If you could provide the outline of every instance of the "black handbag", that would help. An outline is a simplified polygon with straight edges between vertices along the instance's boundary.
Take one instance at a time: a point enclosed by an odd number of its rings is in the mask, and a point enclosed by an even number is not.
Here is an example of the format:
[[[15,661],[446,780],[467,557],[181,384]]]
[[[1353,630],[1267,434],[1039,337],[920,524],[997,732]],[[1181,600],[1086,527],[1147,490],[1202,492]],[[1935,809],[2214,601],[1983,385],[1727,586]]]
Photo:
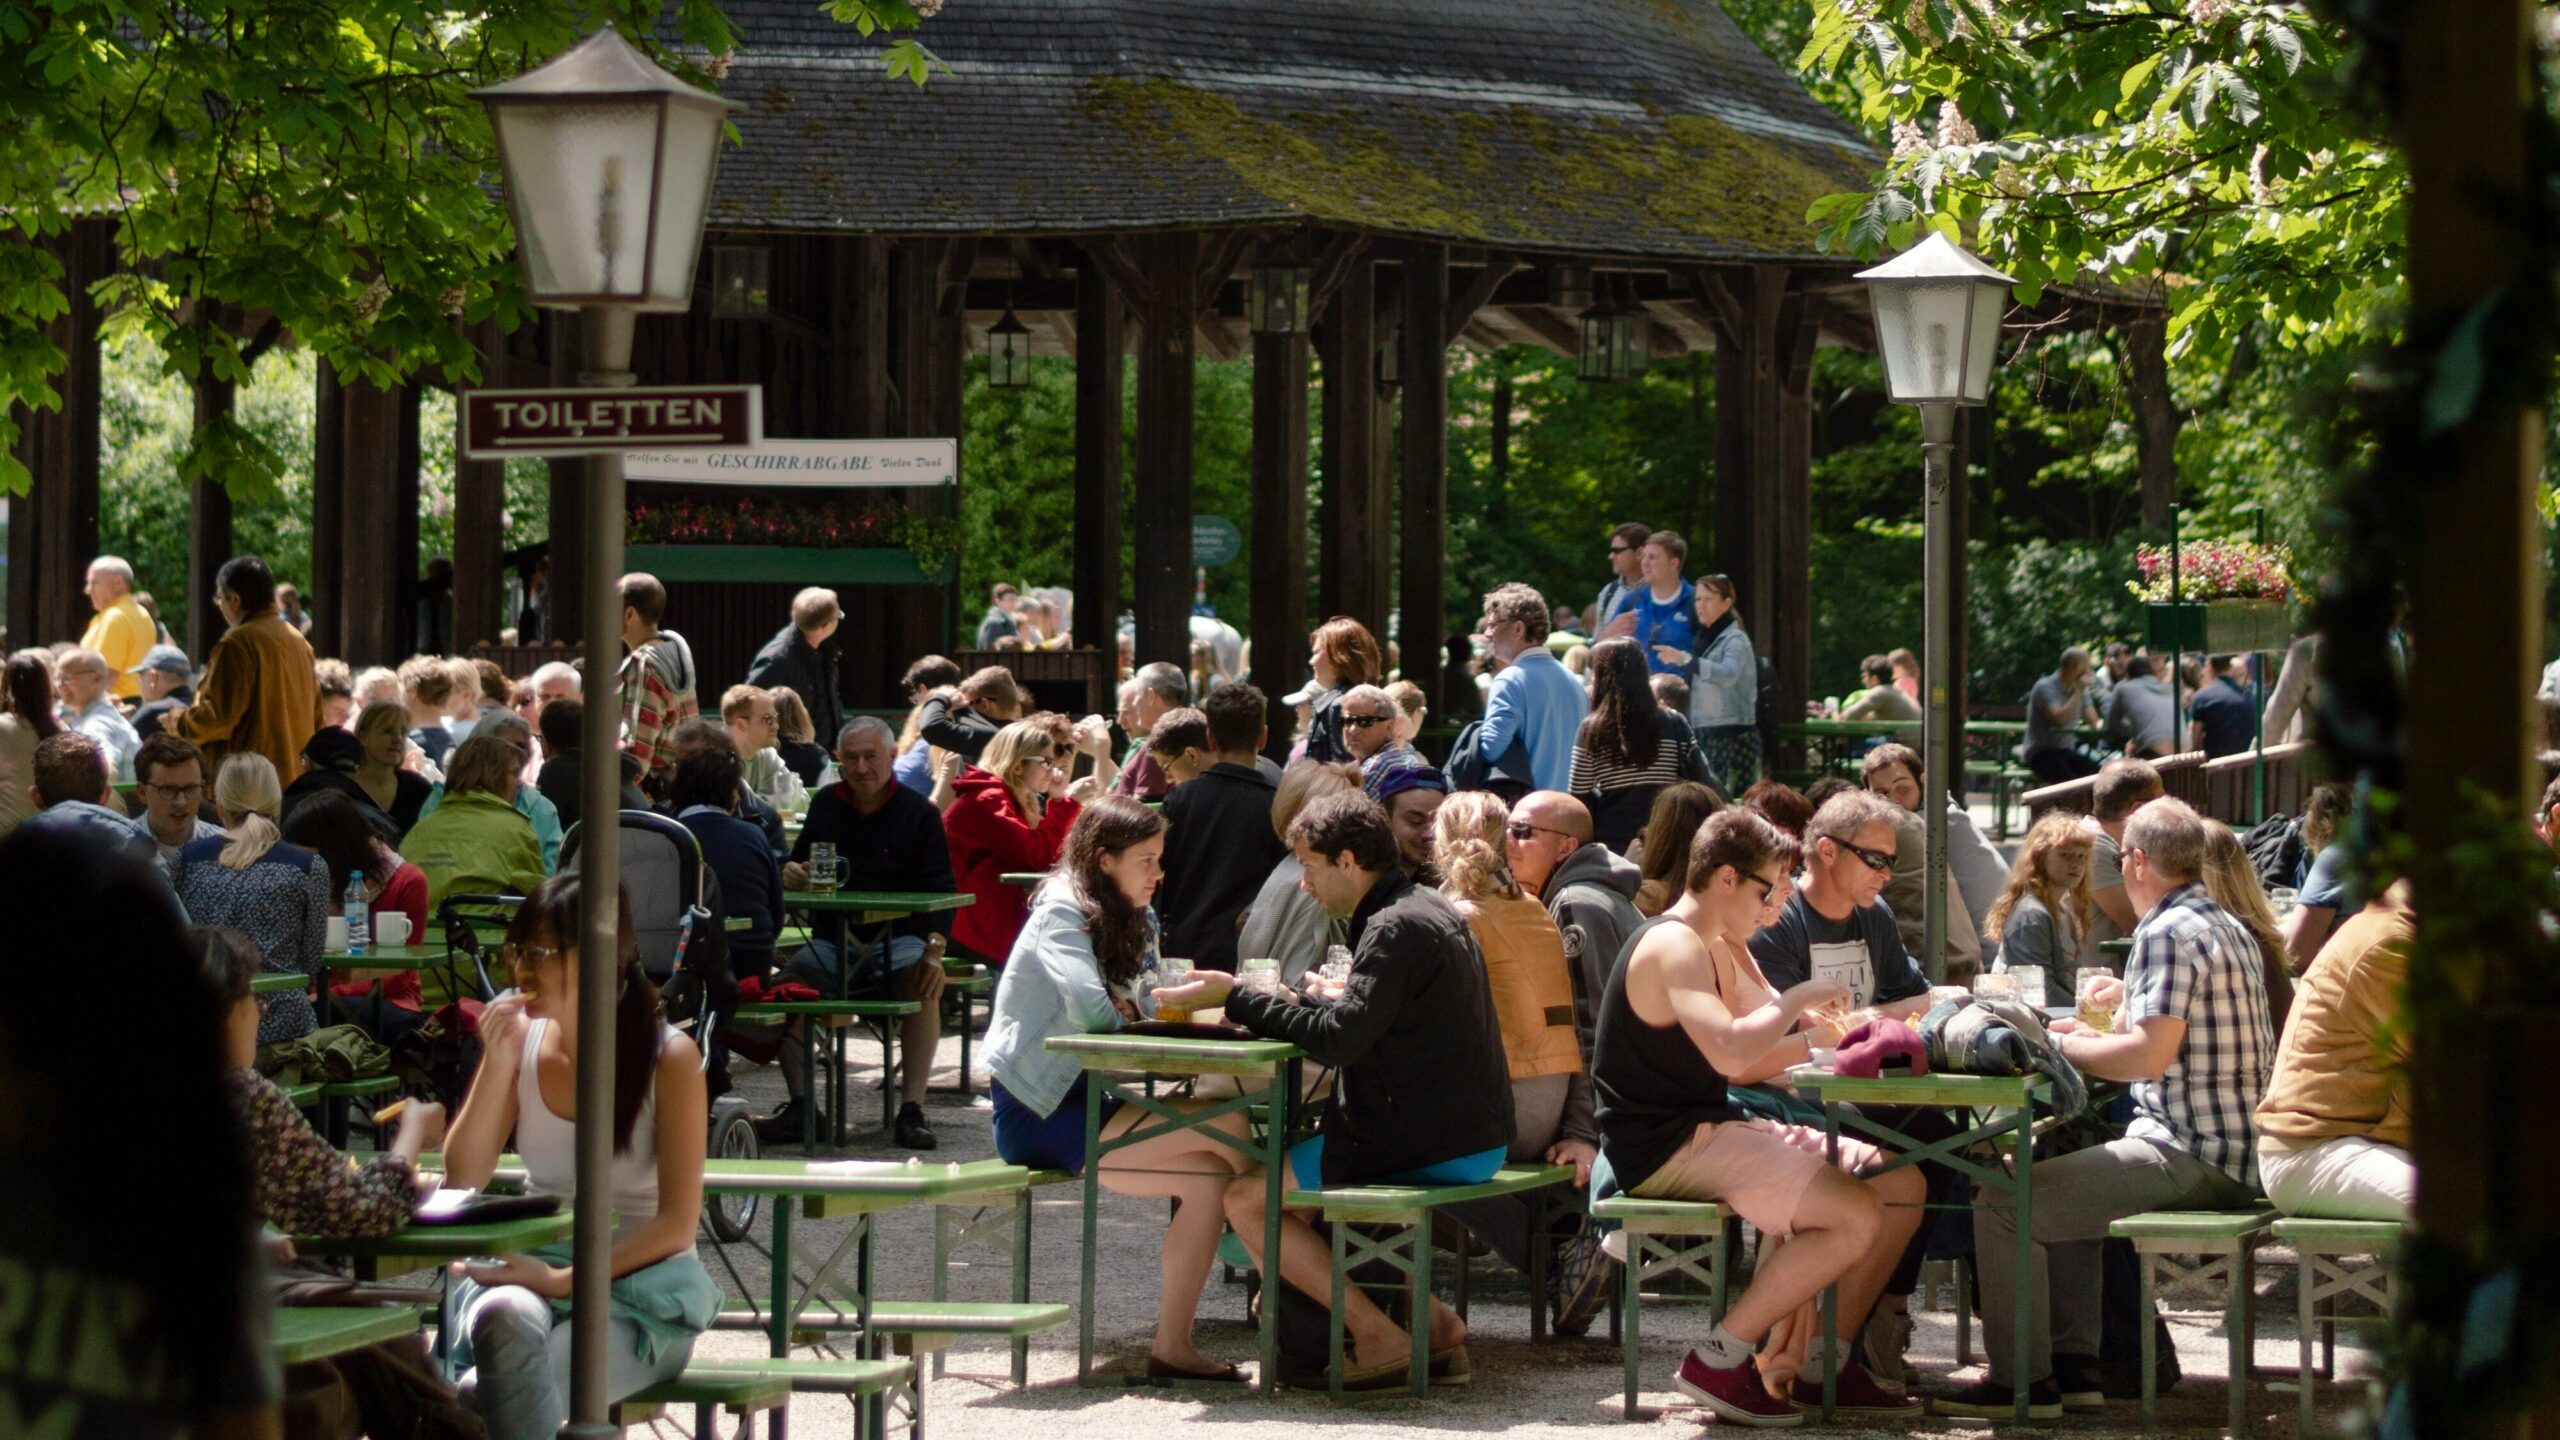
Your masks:
[[[1487,790],[1501,795],[1512,803],[1536,788],[1524,737],[1516,736],[1508,749],[1496,760],[1485,762],[1481,752],[1482,719],[1470,721],[1459,733],[1452,746],[1444,772],[1453,791]]]

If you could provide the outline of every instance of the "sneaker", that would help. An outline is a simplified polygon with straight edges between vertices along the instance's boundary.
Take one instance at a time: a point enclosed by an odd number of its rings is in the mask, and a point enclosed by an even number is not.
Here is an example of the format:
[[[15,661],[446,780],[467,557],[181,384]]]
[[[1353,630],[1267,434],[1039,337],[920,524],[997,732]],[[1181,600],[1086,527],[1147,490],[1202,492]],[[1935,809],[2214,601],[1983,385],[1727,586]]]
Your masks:
[[[1834,1390],[1834,1412],[1837,1417],[1852,1419],[1903,1420],[1918,1418],[1924,1412],[1919,1400],[1905,1395],[1897,1395],[1883,1390],[1863,1366],[1852,1362],[1839,1370]],[[1799,1409],[1819,1412],[1822,1404],[1822,1386],[1819,1380],[1800,1377],[1793,1382],[1792,1400]]]
[[[1712,1411],[1721,1421],[1747,1427],[1764,1428],[1788,1428],[1802,1426],[1805,1415],[1792,1404],[1769,1395],[1756,1365],[1748,1360],[1731,1367],[1711,1367],[1694,1348],[1684,1358],[1674,1379],[1677,1390]]]
[[[1912,1326],[1908,1315],[1908,1297],[1887,1294],[1878,1298],[1859,1339],[1868,1376],[1879,1390],[1896,1397],[1908,1395],[1908,1381],[1905,1357]]]
[[[2106,1407],[2109,1376],[2106,1368],[2093,1356],[2056,1352],[2053,1356],[2053,1379],[2062,1405],[2066,1411],[2081,1413],[2102,1413]],[[2139,1374],[2132,1377],[2138,1399]]]
[[[896,1117],[893,1129],[894,1139],[899,1147],[914,1150],[931,1150],[937,1148],[938,1140],[927,1122],[921,1106],[911,1101],[902,1106]]]
[[[1960,1391],[1935,1397],[1930,1402],[1930,1412],[1943,1416],[1997,1420],[2010,1419],[2015,1413],[2015,1396],[2012,1387],[1995,1383],[1986,1378]],[[2036,1383],[2030,1387],[2027,1415],[2030,1420],[2060,1420],[2064,1414],[2058,1390],[2051,1380]]]
[[[791,1097],[773,1113],[754,1122],[754,1130],[760,1142],[770,1145],[799,1145],[804,1137],[804,1114],[809,1104],[803,1097]],[[821,1110],[815,1115],[814,1133],[822,1138],[830,1134],[827,1118]]]
[[[1559,1250],[1550,1273],[1553,1332],[1560,1336],[1582,1336],[1607,1303],[1616,1271],[1602,1251],[1597,1237],[1586,1230],[1565,1243]]]

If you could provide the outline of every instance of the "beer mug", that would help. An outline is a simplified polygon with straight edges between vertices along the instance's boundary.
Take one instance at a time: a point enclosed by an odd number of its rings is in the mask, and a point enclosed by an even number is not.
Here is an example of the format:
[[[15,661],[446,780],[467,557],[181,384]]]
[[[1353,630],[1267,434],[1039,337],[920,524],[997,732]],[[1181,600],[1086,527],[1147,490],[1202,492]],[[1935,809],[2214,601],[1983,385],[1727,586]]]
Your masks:
[[[2018,976],[2009,972],[1982,972],[1975,975],[1972,980],[1972,993],[1977,997],[1987,999],[2013,1000],[2019,996]]]
[[[1184,985],[1191,981],[1194,965],[1190,958],[1158,957],[1157,970],[1157,990]],[[1187,1004],[1159,998],[1154,1017],[1164,1021],[1181,1022],[1190,1019],[1191,1010]]]
[[[833,843],[819,842],[812,845],[807,864],[810,890],[820,893],[833,893],[844,883],[848,863],[838,855]]]
[[[2047,976],[2045,967],[2038,965],[2021,965],[2010,968],[2008,972],[2014,981],[2017,997],[2021,1003],[2034,1010],[2043,1011],[2047,1002]]]

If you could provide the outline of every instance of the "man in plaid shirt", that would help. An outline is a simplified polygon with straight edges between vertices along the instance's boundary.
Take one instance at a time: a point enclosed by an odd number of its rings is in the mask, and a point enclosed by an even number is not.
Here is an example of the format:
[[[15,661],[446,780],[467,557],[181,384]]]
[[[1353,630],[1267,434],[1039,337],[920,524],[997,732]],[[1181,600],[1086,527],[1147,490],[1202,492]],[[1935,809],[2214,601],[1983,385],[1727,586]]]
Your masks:
[[[654,795],[666,794],[677,758],[668,740],[675,728],[698,713],[695,665],[687,643],[680,634],[660,628],[667,595],[660,581],[647,573],[633,572],[620,579],[623,639],[630,652],[620,670],[620,698],[626,750],[642,765],[644,787]]]
[[[2135,1115],[2124,1139],[2037,1163],[2033,1180],[2033,1304],[2028,1316],[2014,1315],[2015,1217],[2009,1208],[1975,1208],[1976,1254],[1986,1331],[1990,1378],[1934,1404],[1940,1414],[1995,1418],[2010,1413],[2015,1383],[2030,1384],[2030,1414],[2057,1419],[2061,1411],[2104,1408],[2096,1372],[2100,1322],[2099,1246],[2113,1220],[2156,1210],[2212,1210],[2242,1205],[2257,1192],[2252,1115],[2269,1076],[2276,1043],[2262,969],[2270,961],[2235,917],[2211,903],[2201,883],[2208,823],[2180,800],[2159,798],[2138,809],[2126,824],[2122,858],[2125,887],[2141,919],[2121,986],[2116,1031],[2097,1034],[2066,1018],[2051,1025],[2063,1056],[2091,1077],[2129,1084]],[[2029,1326],[2031,1373],[2010,1374],[2015,1325]]]

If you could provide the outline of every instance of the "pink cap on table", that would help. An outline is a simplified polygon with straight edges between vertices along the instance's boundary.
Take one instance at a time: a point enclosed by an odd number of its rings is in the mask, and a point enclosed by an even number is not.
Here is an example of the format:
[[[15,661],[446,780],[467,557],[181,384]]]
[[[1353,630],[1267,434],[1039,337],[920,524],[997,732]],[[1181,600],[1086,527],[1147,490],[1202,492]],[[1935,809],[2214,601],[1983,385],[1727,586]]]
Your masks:
[[[1911,1027],[1898,1019],[1882,1018],[1864,1023],[1843,1037],[1834,1057],[1834,1074],[1853,1078],[1879,1078],[1889,1063],[1898,1059],[1912,1076],[1928,1075],[1925,1043]]]

